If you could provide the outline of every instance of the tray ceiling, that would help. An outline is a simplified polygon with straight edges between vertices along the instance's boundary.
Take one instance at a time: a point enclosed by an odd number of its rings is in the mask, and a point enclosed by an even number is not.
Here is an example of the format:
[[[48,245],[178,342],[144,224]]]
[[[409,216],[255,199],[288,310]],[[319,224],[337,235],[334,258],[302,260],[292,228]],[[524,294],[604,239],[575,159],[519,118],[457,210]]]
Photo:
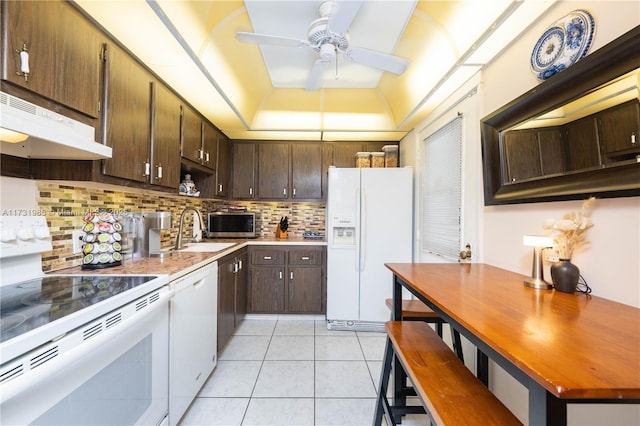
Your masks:
[[[538,17],[553,1],[530,0],[526,1],[495,0],[419,1],[391,0],[364,1],[349,27],[350,45],[392,54],[409,60],[407,70],[399,75],[350,62],[341,55],[327,67],[319,90],[308,91],[304,89],[311,68],[318,55],[313,49],[287,46],[274,46],[242,42],[235,37],[238,30],[306,40],[308,25],[319,16],[320,1],[254,1],[122,0],[118,1],[76,0],[77,4],[229,137],[233,139],[332,140],[399,140],[442,101],[446,96],[474,74],[524,28]]]

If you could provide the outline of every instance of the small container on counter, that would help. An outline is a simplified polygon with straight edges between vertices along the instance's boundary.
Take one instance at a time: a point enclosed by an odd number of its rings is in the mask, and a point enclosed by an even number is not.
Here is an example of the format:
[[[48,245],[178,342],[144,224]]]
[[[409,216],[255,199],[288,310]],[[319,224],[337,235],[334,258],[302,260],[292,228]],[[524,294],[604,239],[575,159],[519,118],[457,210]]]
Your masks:
[[[385,157],[385,167],[398,167],[398,145],[385,145],[382,149],[384,153]]]
[[[374,168],[384,168],[385,166],[385,153],[383,152],[372,152],[371,155],[371,167]]]
[[[355,156],[356,166],[358,168],[367,168],[371,167],[371,153],[369,152],[357,152]]]

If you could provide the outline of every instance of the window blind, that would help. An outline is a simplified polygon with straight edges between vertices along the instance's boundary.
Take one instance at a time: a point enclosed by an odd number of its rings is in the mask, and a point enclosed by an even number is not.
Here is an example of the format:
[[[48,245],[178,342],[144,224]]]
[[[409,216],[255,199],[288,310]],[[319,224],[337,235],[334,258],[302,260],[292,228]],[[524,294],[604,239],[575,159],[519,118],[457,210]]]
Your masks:
[[[423,206],[422,241],[422,250],[449,258],[458,259],[461,245],[462,164],[462,114],[425,139],[424,184]]]

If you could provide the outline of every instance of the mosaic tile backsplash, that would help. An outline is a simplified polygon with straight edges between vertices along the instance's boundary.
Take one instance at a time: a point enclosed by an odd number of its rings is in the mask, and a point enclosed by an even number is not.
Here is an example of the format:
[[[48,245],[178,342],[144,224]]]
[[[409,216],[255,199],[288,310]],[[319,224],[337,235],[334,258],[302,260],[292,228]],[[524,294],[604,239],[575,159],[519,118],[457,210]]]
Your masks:
[[[204,214],[211,211],[222,210],[230,206],[245,207],[249,211],[256,213],[256,223],[257,233],[261,236],[273,236],[281,217],[287,216],[289,221],[289,235],[301,237],[305,231],[325,232],[325,203],[265,202],[233,202],[204,199],[119,187],[100,188],[88,187],[83,184],[38,181],[38,207],[46,216],[52,238],[53,250],[42,255],[42,265],[45,272],[73,266],[79,266],[82,262],[82,254],[73,254],[72,232],[81,229],[84,223],[83,218],[87,212],[106,211],[118,214],[148,212],[172,212],[172,230],[162,232],[162,247],[170,247],[175,243],[180,215],[185,207],[192,206],[198,209]],[[192,231],[192,215],[188,214],[186,218],[184,238],[189,238]]]

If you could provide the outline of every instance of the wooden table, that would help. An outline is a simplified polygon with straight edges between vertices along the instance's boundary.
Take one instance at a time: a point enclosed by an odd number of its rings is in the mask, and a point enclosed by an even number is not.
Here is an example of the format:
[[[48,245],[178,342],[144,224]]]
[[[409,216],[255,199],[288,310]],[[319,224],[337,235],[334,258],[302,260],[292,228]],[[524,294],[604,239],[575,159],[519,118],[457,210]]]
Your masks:
[[[393,318],[400,318],[402,290],[403,286],[439,314],[487,356],[527,387],[529,392],[529,425],[567,425],[567,403],[627,403],[640,404],[640,309],[598,297],[557,292],[553,290],[538,290],[522,285],[526,276],[484,264],[468,264],[391,263],[386,265],[394,274],[393,288],[394,302]]]

